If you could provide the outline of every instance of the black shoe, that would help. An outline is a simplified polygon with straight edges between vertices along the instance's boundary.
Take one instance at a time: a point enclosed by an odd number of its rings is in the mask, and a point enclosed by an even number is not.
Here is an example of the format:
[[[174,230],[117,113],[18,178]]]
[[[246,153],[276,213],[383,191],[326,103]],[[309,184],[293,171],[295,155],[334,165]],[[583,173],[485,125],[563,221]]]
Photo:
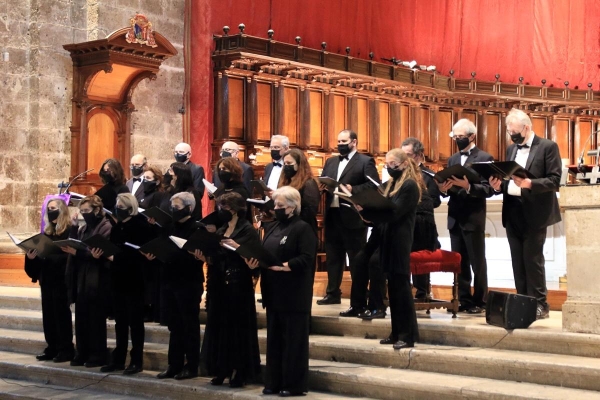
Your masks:
[[[224,376],[218,376],[210,380],[210,384],[216,386],[220,386],[222,385],[225,378]]]
[[[82,357],[75,356],[71,362],[70,361],[70,366],[83,366],[85,362]]]
[[[66,362],[69,361],[73,360],[74,356],[74,354],[72,353],[68,353],[60,352],[53,358],[53,362],[58,363]]]
[[[359,318],[367,320],[378,319],[382,319],[386,317],[386,311],[384,310],[376,310],[370,311],[372,310],[367,310],[357,316]]]
[[[36,356],[36,359],[39,361],[43,361],[52,360],[57,356],[54,354],[44,352]]]
[[[341,298],[338,296],[333,296],[329,294],[327,294],[323,299],[317,300],[317,304],[320,305],[339,304],[341,304]]]
[[[465,311],[469,314],[481,314],[486,312],[485,308],[484,307],[474,306]]]
[[[343,311],[339,313],[340,318],[341,317],[358,317],[361,313],[365,312],[365,308],[351,307],[350,307],[345,311]]]
[[[536,320],[549,318],[549,310],[541,306],[538,306],[536,312]]]
[[[168,366],[167,370],[164,371],[158,374],[156,377],[159,379],[173,378],[181,372],[182,371],[175,370],[173,367],[169,366]]]
[[[100,372],[106,372],[104,373],[111,372],[126,370],[124,364],[114,364],[112,363],[101,367]],[[86,367],[87,367],[89,363],[85,363]]]
[[[132,375],[143,371],[143,368],[141,364],[135,364],[131,363],[123,372],[123,375]]]
[[[192,371],[186,368],[184,368],[180,373],[175,375],[173,379],[179,380],[183,380],[190,379],[194,378],[198,376],[198,373],[196,369],[196,371]]]
[[[93,361],[88,361],[84,363],[84,366],[87,368],[94,368],[101,367],[102,365],[101,363]]]
[[[242,377],[238,377],[238,376],[237,372],[236,375],[234,379],[230,379],[229,384],[230,388],[238,388],[243,387],[245,383]]]
[[[408,343],[401,340],[398,340],[397,342],[393,344],[393,348],[396,350],[398,350],[406,348],[412,348],[414,347],[414,343]]]
[[[380,339],[380,344],[385,345],[392,345],[399,341],[390,337],[389,337],[381,340]]]
[[[262,391],[263,394],[266,395],[274,395],[279,393],[279,391],[277,390],[272,389],[268,388],[264,388]]]
[[[304,393],[302,392],[296,392],[285,390],[283,390],[279,392],[279,396],[282,397],[300,396],[304,396]]]

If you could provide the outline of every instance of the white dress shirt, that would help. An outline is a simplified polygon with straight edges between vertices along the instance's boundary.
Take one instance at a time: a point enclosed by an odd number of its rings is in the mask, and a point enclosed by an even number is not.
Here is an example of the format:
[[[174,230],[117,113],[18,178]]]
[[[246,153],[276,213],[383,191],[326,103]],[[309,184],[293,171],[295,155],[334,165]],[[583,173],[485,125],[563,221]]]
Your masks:
[[[135,177],[131,179],[140,179],[140,181],[133,180],[132,183],[133,183],[132,186],[131,193],[135,195],[135,194],[142,182],[141,181],[142,175],[139,176],[141,177]]]
[[[275,190],[277,189],[279,180],[282,172],[282,169],[283,159],[281,159],[277,161],[273,161],[273,167],[267,183],[267,185],[270,189]]]
[[[356,153],[356,148],[347,155],[347,159],[345,158],[341,160],[340,160],[338,168],[336,180],[339,181],[344,170],[349,162],[349,161]],[[339,207],[339,196],[335,194],[330,207],[335,207],[335,208]]]
[[[533,131],[529,139],[526,143],[529,147],[525,147],[518,149],[515,160],[521,167],[525,168],[535,134],[534,135]],[[521,196],[521,188],[515,184],[514,180],[511,179],[508,184],[507,191],[508,194],[514,196]]]

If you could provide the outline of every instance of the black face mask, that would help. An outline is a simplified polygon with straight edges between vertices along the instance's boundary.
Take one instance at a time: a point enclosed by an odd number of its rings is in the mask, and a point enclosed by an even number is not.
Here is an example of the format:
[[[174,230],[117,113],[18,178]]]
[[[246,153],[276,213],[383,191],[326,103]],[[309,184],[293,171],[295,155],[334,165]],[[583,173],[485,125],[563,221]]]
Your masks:
[[[163,181],[166,186],[170,185],[172,181],[172,175],[168,173],[167,172],[164,176]]]
[[[172,217],[175,222],[179,222],[182,219],[190,215],[192,215],[188,206],[185,207],[179,210],[174,208],[171,211]]]
[[[271,150],[271,158],[276,161],[280,160],[282,157],[280,153],[280,150]]]
[[[283,171],[284,175],[288,178],[292,178],[296,173],[297,172],[294,168],[294,165],[284,165],[283,167]]]
[[[218,218],[221,223],[225,224],[231,221],[233,217],[232,213],[226,210],[221,209],[219,210],[218,211]]]
[[[143,181],[142,184],[144,193],[147,194],[151,193],[155,191],[157,187],[157,182],[155,181]]]
[[[53,223],[59,216],[60,212],[58,209],[52,210],[48,209],[46,214],[50,223]]]
[[[118,221],[122,221],[130,216],[130,210],[128,209],[123,209],[116,207],[115,207],[113,215],[115,216]]]
[[[130,168],[132,175],[136,177],[141,175],[144,171],[144,167],[143,166],[139,167],[137,166],[133,166]]]
[[[92,211],[93,212],[85,213],[81,213],[82,216],[87,226],[93,227],[97,225],[101,218],[101,216],[97,215]]]
[[[456,142],[457,146],[459,149],[461,151],[468,147],[470,143],[470,141],[468,137],[463,137],[465,138],[456,139]]]
[[[226,183],[230,182],[233,174],[229,171],[225,171],[219,170],[218,175],[221,182]]]
[[[522,144],[525,138],[520,134],[522,133],[515,133],[510,135],[512,142],[516,144]]]
[[[403,174],[404,170],[399,169],[392,169],[388,168],[388,173],[392,179],[396,180],[400,178]]]
[[[275,219],[279,222],[284,222],[288,220],[290,215],[286,214],[286,210],[285,208],[281,208],[279,209],[274,209],[275,215]]]
[[[110,184],[114,183],[115,179],[114,178],[111,174],[110,172],[102,170],[99,174],[100,177],[105,183]]]
[[[182,154],[176,153],[174,156],[176,161],[178,162],[185,163],[188,159],[188,155],[189,153]]]
[[[231,153],[226,151],[222,151],[221,154],[221,158],[232,157],[232,154]]]
[[[347,156],[351,151],[349,145],[350,144],[338,144],[338,152],[339,152],[341,156]]]

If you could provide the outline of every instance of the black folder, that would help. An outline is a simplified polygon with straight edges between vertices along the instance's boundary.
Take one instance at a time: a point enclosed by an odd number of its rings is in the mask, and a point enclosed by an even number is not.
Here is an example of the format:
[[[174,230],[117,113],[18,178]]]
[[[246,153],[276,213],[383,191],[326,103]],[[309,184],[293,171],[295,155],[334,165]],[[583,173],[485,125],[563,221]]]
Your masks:
[[[168,237],[161,236],[147,243],[140,247],[139,251],[146,254],[151,254],[155,256],[159,260],[165,263],[167,263],[173,258],[175,254],[184,250],[181,249]]]
[[[39,258],[44,259],[48,256],[54,254],[59,254],[63,253],[59,246],[56,245],[50,238],[45,235],[41,233],[33,236],[27,239],[21,241],[15,237],[11,234],[7,232],[13,243],[26,252],[32,250],[37,250]]]
[[[221,248],[220,243],[222,239],[222,236],[215,233],[208,232],[205,228],[200,228],[190,236],[186,243],[183,245],[182,249],[188,251],[193,252],[198,249],[206,256],[210,257],[216,255]]]
[[[393,211],[397,206],[388,198],[379,193],[376,189],[368,188],[353,194],[350,196],[342,192],[337,193],[342,201],[344,200],[360,206],[365,210],[380,211]]]
[[[264,212],[268,212],[274,209],[274,203],[272,199],[267,200],[253,199],[247,199],[246,201],[252,205],[258,208],[260,211]]]
[[[200,223],[205,226],[210,225],[214,225],[218,227],[222,225],[221,221],[219,219],[218,215],[218,211],[214,211],[205,217],[200,220]]]
[[[268,187],[265,181],[263,180],[251,180],[250,185],[251,191],[251,195],[252,193],[260,196],[265,197],[266,193],[272,191],[272,189]]]
[[[320,184],[323,184],[328,188],[326,189],[333,192],[339,185],[339,182],[336,180],[332,178],[325,176],[317,178]]]
[[[279,261],[277,257],[263,247],[263,245],[258,241],[253,241],[246,243],[242,244],[234,251],[242,257],[249,259],[253,258],[258,260],[261,268],[267,268],[271,266],[281,266],[282,262]]]
[[[152,207],[151,209],[145,210],[140,214],[144,215],[147,218],[154,218],[158,226],[163,227],[167,225],[172,222],[172,216],[163,210],[157,207]]]
[[[434,179],[440,183],[444,182],[448,179],[454,176],[455,177],[461,179],[466,176],[470,184],[477,184],[481,182],[480,176],[471,169],[465,167],[459,164],[457,164],[439,171],[434,175]]]
[[[492,176],[501,179],[510,180],[513,175],[522,178],[536,179],[536,177],[530,172],[522,167],[514,161],[495,162],[492,161],[488,162],[473,163],[469,166],[484,178],[488,180]]]
[[[68,239],[64,240],[61,240],[54,242],[57,246],[61,247],[68,246],[73,248],[77,250],[85,251],[89,251],[89,249],[88,245],[81,241],[76,239]]]
[[[97,248],[101,249],[103,252],[103,256],[108,258],[109,257],[120,252],[119,247],[103,236],[99,234],[97,234],[81,242],[86,244],[90,249]]]

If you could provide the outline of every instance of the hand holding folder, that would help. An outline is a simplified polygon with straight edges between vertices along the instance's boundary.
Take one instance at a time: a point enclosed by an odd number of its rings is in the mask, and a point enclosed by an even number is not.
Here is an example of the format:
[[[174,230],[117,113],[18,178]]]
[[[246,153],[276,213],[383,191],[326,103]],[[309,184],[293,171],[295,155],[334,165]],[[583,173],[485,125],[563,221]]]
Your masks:
[[[470,184],[477,184],[481,182],[480,176],[472,170],[463,166],[459,164],[457,164],[437,172],[433,177],[437,182],[442,183],[451,178],[454,177],[461,179],[466,176]]]
[[[530,179],[536,179],[536,177],[530,172],[514,161],[510,161],[498,162],[490,161],[488,162],[483,162],[473,163],[469,166],[487,181],[492,176],[493,176],[499,179],[510,180],[513,175],[523,179],[529,178]]]
[[[50,238],[45,235],[41,233],[24,240],[19,240],[13,235],[7,232],[8,236],[10,237],[14,244],[26,252],[33,250],[37,251],[37,256],[42,259],[44,259],[48,256],[54,254],[58,254],[62,253],[61,248],[54,243]]]

